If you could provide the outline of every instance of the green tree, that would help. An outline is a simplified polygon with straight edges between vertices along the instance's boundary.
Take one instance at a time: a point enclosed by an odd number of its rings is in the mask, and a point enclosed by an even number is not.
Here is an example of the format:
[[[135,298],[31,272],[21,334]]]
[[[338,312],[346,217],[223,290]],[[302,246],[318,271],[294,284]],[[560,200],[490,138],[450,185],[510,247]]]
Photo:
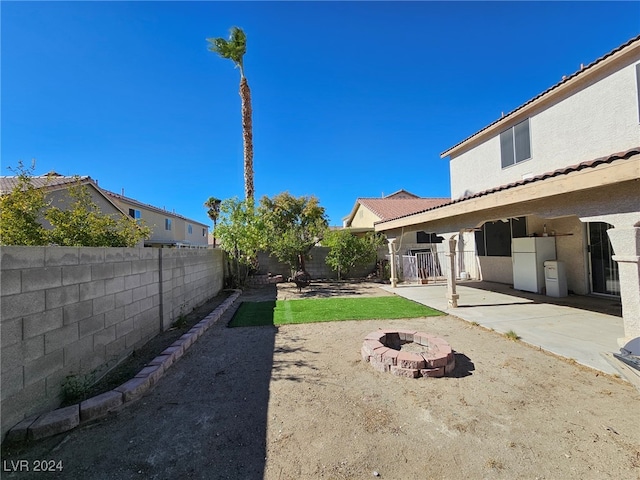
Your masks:
[[[251,95],[249,85],[244,73],[244,69],[243,58],[246,52],[246,36],[243,30],[235,26],[231,28],[229,39],[219,38],[208,38],[209,46],[209,51],[217,53],[220,57],[232,60],[235,65],[239,70],[240,74],[240,83],[239,92],[241,99],[242,126],[244,150],[244,174],[245,200],[254,201],[253,145],[252,130],[252,116]]]
[[[326,258],[326,262],[338,275],[338,279],[341,280],[343,275],[347,275],[352,268],[366,265],[375,261],[377,256],[377,248],[383,244],[383,240],[382,236],[369,232],[365,236],[359,237],[355,236],[347,229],[329,231],[322,241],[323,245],[329,247],[330,250]]]
[[[234,268],[229,268],[232,279],[233,286],[241,286],[245,283],[249,268],[257,267],[257,255],[259,251],[264,249],[264,228],[261,218],[256,214],[252,200],[241,201],[237,198],[223,200],[220,206],[220,217],[217,229],[217,235],[220,240],[220,246],[234,262]]]
[[[122,214],[103,214],[98,206],[93,201],[86,185],[81,185],[79,178],[76,184],[68,188],[68,205],[52,206],[46,211],[44,216],[52,226],[51,230],[47,231],[48,242],[62,246],[88,246],[131,247],[136,246],[139,242],[150,235],[150,229]]]
[[[324,208],[320,206],[317,198],[313,196],[294,197],[287,192],[283,192],[271,198],[265,196],[260,200],[259,215],[263,218],[266,241],[270,254],[275,256],[281,261],[289,264],[292,270],[306,271],[304,261],[312,247],[321,239],[328,227],[328,223]]]
[[[48,206],[43,189],[36,188],[31,181],[36,164],[27,169],[20,160],[15,172],[17,183],[9,193],[0,196],[0,245],[23,245],[28,246],[45,245],[47,233],[41,224],[42,212]]]
[[[209,197],[209,199],[204,203],[204,207],[207,208],[207,213],[209,217],[213,222],[213,248],[217,247],[216,246],[216,231],[217,221],[219,217],[220,213],[221,200],[217,198],[213,197]]]

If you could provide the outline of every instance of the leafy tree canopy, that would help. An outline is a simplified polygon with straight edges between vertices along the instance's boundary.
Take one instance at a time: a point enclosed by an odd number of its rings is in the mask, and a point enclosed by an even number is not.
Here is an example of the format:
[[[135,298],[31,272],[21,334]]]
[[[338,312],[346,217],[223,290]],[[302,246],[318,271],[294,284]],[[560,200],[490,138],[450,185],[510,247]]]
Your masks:
[[[12,191],[0,197],[0,243],[4,245],[23,245],[30,246],[55,244],[61,246],[94,246],[129,247],[136,246],[142,239],[150,237],[150,229],[122,214],[104,215],[92,199],[87,186],[80,183],[79,178],[76,184],[67,189],[68,197],[65,205],[54,206],[47,200],[45,191],[41,188],[36,188],[31,181],[34,166],[27,170],[20,161],[17,168],[17,184]],[[46,219],[51,225],[51,229],[45,229],[42,223]]]
[[[233,258],[245,265],[255,265],[258,251],[264,247],[264,238],[262,221],[255,211],[253,204],[250,200],[240,200],[236,197],[222,201],[220,208],[220,216],[217,228],[217,234],[221,242],[221,248]]]
[[[355,236],[348,230],[334,230],[327,233],[323,240],[323,245],[329,247],[330,250],[326,258],[326,262],[332,269],[338,273],[338,278],[341,279],[343,275],[347,275],[350,270],[357,266],[363,266],[374,261],[377,256],[377,250],[384,242],[381,235],[369,231],[365,236],[359,237]]]
[[[49,242],[61,246],[92,246],[131,247],[136,246],[142,239],[150,237],[150,229],[128,217],[120,214],[103,214],[97,204],[93,201],[87,186],[81,184],[79,178],[76,184],[68,188],[68,196],[71,203],[62,207],[52,206],[45,213],[45,218],[49,221],[53,228],[47,232]]]
[[[246,52],[246,35],[241,28],[235,26],[230,29],[230,35],[228,40],[220,37],[216,38],[208,38],[209,46],[209,50],[216,53],[223,58],[232,60],[234,63],[240,70],[241,77],[244,77],[244,73],[243,58]]]
[[[34,187],[31,181],[35,167],[34,163],[27,169],[20,160],[15,171],[18,182],[11,192],[0,196],[0,245],[17,245],[34,246],[47,244],[47,233],[40,222],[42,212],[48,205],[43,190]]]
[[[262,197],[258,211],[264,223],[265,242],[271,255],[274,255],[281,261],[290,265],[292,269],[296,268],[304,270],[304,259],[312,248],[323,236],[328,227],[328,222],[324,208],[320,206],[317,198],[313,196],[294,197],[287,192],[283,192],[271,198],[266,196]]]

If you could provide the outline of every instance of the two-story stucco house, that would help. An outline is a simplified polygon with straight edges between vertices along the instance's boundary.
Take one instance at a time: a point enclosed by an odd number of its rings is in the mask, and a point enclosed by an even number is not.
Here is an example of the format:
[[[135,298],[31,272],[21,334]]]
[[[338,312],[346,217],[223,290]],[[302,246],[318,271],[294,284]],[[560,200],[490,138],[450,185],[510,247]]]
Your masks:
[[[374,229],[391,237],[409,229],[430,231],[476,248],[483,280],[519,285],[521,271],[516,267],[519,245],[543,243],[537,240],[521,240],[517,238],[549,238],[542,242],[552,245],[551,256],[562,263],[568,291],[582,295],[606,295],[621,299],[625,332],[624,344],[640,335],[640,35],[579,70],[479,131],[443,152],[441,156],[450,160],[451,199],[447,204],[416,213],[378,222]],[[460,247],[450,242],[452,251]]]
[[[86,187],[93,201],[104,214],[119,214],[142,220],[151,230],[151,236],[144,241],[144,246],[157,247],[197,247],[206,248],[208,244],[208,228],[206,224],[189,219],[174,212],[170,212],[100,188],[97,181],[88,176],[64,176],[51,171],[48,175],[30,177],[33,187],[45,189],[47,199],[53,204],[62,208],[70,201],[67,192],[70,187],[78,184]],[[8,193],[14,188],[18,181],[16,176],[1,176],[0,181],[0,194]],[[46,229],[50,226],[46,219],[41,220]]]
[[[130,216],[135,219],[141,219],[151,230],[151,237],[145,241],[145,246],[162,247],[193,247],[206,248],[208,244],[208,225],[185,217],[174,212],[140,202],[134,199],[102,189],[103,193]]]

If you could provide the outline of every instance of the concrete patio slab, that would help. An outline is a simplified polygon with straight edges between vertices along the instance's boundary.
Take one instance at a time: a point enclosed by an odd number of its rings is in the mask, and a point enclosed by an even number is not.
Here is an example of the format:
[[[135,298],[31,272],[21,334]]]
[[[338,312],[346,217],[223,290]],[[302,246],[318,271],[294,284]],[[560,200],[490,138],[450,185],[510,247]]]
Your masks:
[[[403,297],[431,307],[470,322],[476,322],[482,326],[503,333],[513,330],[520,336],[522,341],[587,366],[609,374],[619,374],[603,357],[602,353],[619,351],[617,339],[624,336],[623,321],[621,317],[586,309],[595,304],[595,309],[606,310],[614,300],[575,296],[568,300],[558,299],[515,291],[508,293],[508,286],[484,282],[470,283],[457,285],[457,292],[460,296],[457,308],[448,308],[446,296],[446,285],[439,284],[423,285],[398,285],[397,289],[386,285],[381,288]],[[570,302],[572,306],[560,304]],[[581,299],[585,305],[582,309]]]

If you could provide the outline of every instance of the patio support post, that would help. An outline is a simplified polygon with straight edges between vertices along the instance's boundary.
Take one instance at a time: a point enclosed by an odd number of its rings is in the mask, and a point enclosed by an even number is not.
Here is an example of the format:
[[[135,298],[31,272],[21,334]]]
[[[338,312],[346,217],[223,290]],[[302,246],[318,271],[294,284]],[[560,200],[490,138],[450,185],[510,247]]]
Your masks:
[[[459,296],[456,292],[456,259],[455,261],[456,253],[456,240],[454,235],[449,238],[449,250],[444,255],[449,258],[449,266],[447,274],[447,299],[449,308],[455,308],[458,306],[457,301]]]
[[[388,246],[390,258],[390,280],[392,289],[397,287],[396,267],[395,262],[395,250],[394,245],[396,238],[388,238]]]
[[[617,262],[618,266],[624,330],[625,337],[618,339],[618,344],[635,355],[640,355],[640,227],[636,226],[631,228],[615,228],[607,230],[614,251],[613,260]]]

